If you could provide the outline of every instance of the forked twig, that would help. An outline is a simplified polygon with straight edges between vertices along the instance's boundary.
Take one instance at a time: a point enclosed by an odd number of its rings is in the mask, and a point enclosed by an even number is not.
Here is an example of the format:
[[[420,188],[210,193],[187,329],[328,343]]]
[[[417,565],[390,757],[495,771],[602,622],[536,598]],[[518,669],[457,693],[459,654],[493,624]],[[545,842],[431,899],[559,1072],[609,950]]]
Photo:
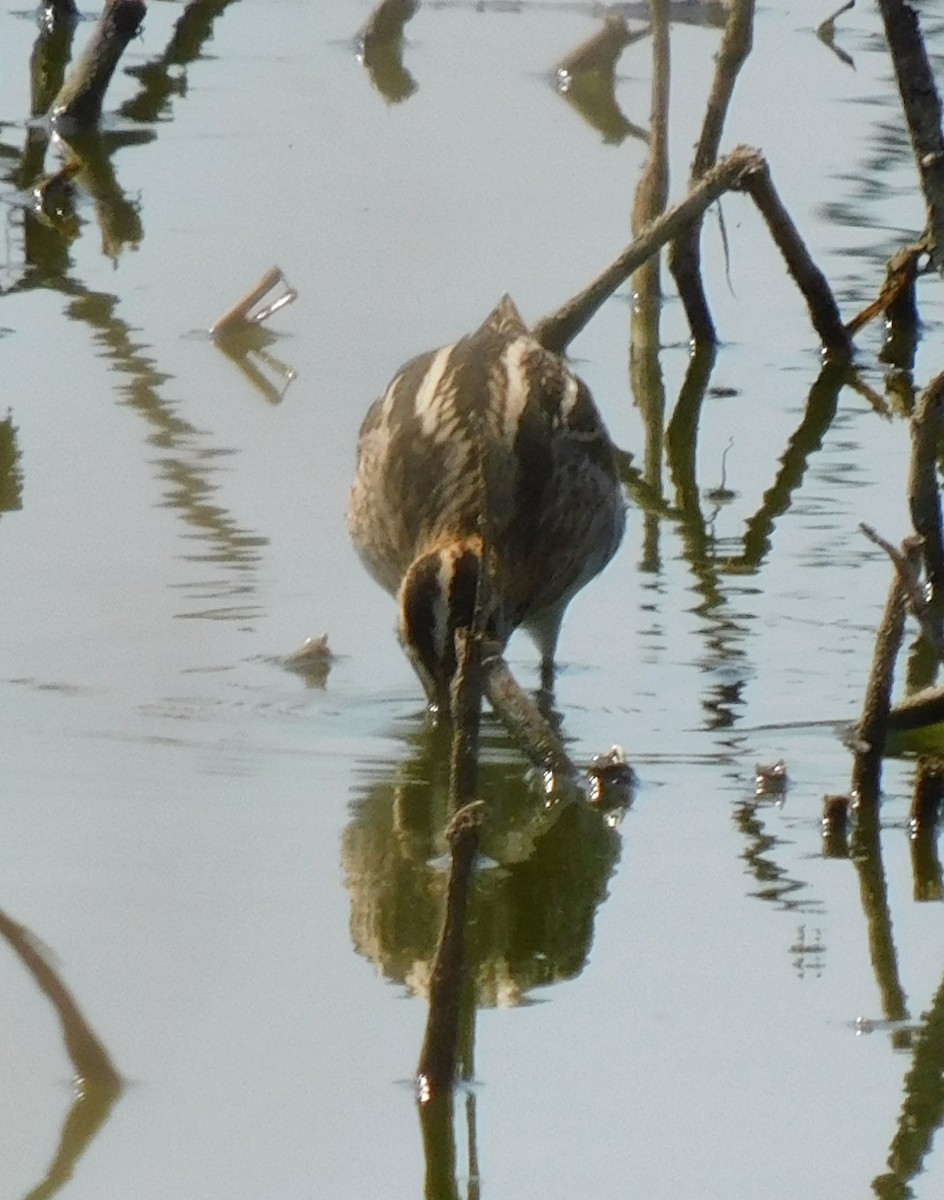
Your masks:
[[[209,334],[214,339],[232,335],[250,327],[260,325],[283,307],[294,301],[299,293],[287,282],[281,268],[273,267],[265,273],[258,283],[218,319],[209,329]],[[283,284],[286,289],[284,293],[263,309],[253,311],[258,303],[279,284]]]
[[[823,273],[817,268],[774,187],[767,162],[758,150],[740,145],[700,178],[684,199],[644,227],[636,239],[588,286],[552,313],[539,320],[533,328],[534,337],[547,348],[561,354],[611,295],[641,266],[667,242],[679,237],[726,191],[739,190],[747,192],[759,208],[793,278],[806,300],[813,324],[830,358],[846,361],[852,356],[852,342],[840,319],[838,307]]]

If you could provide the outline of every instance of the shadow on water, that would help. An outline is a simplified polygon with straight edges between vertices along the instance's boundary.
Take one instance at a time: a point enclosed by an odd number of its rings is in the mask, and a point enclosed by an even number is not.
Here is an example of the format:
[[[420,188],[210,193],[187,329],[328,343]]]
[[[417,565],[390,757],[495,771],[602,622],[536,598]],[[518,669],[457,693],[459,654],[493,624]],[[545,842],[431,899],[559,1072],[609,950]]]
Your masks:
[[[243,527],[225,508],[213,501],[215,463],[237,451],[209,443],[208,435],[177,414],[176,405],[161,394],[170,376],[162,371],[135,330],[119,316],[119,296],[89,289],[75,275],[69,246],[83,232],[77,204],[79,191],[91,197],[105,255],[114,260],[145,237],[138,203],[125,197],[111,159],[121,149],[150,144],[158,135],[156,129],[133,127],[94,129],[68,139],[52,134],[47,122],[33,121],[28,127],[23,151],[2,147],[0,177],[27,194],[19,206],[23,259],[15,281],[3,291],[11,294],[38,289],[58,292],[68,299],[67,316],[88,329],[100,354],[125,381],[117,390],[125,404],[145,420],[149,443],[161,452],[154,462],[163,490],[163,504],[177,511],[188,527],[187,537],[198,543],[184,560],[226,568],[226,575],[180,585],[193,599],[178,616],[243,620],[259,615],[252,572],[268,539]],[[216,19],[233,0],[200,1],[186,6],[162,55],[129,72],[142,82],[139,93],[120,108],[124,121],[151,122],[166,120],[171,96],[186,96],[186,67],[201,58]],[[75,21],[61,20],[42,23],[31,58],[32,116],[44,115],[63,80],[72,49]],[[262,350],[269,339],[265,335],[246,346],[233,348],[229,356],[254,384],[249,352]],[[55,145],[65,165],[52,176],[42,177],[49,145]],[[268,382],[259,390],[270,399]]]

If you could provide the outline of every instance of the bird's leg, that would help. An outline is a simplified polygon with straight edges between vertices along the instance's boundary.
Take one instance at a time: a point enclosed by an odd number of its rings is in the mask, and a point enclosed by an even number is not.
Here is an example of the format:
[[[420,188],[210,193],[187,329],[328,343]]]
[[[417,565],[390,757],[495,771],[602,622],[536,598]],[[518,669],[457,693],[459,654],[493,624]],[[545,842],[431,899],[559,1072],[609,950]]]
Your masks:
[[[553,702],[554,681],[556,673],[555,654],[565,606],[565,603],[543,611],[527,623],[527,628],[541,656],[540,663],[540,681],[539,704],[549,709]]]

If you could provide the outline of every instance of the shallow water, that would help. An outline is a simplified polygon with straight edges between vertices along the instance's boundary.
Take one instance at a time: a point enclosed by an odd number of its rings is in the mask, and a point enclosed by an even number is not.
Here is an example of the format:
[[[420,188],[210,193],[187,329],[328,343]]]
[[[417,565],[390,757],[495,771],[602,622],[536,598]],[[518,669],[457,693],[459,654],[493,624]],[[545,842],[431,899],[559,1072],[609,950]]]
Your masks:
[[[932,1144],[940,1119],[942,926],[939,897],[917,901],[907,824],[913,764],[886,763],[882,847],[890,935],[870,876],[823,850],[822,796],[848,788],[850,760],[835,727],[857,717],[890,570],[856,528],[865,520],[893,541],[906,534],[907,422],[876,411],[863,390],[814,388],[821,364],[804,308],[748,201],[729,196],[705,227],[705,272],[722,343],[693,444],[657,438],[629,384],[629,288],[610,301],[572,348],[614,436],[667,502],[664,517],[633,505],[622,551],[568,612],[556,701],[577,760],[622,743],[640,775],[635,802],[621,823],[546,811],[515,747],[490,723],[481,789],[499,814],[477,896],[474,1083],[457,1098],[454,1130],[424,1146],[412,1091],[442,894],[443,751],[425,727],[419,687],[393,637],[393,606],[365,574],[347,540],[344,513],[358,422],[402,360],[473,329],[505,290],[535,320],[579,288],[625,244],[644,143],[608,140],[549,86],[550,68],[597,27],[588,4],[425,4],[406,28],[407,98],[385,100],[353,51],[367,4],[242,0],[219,9],[197,59],[156,72],[184,6],[156,1],[122,65],[108,94],[111,177],[80,177],[71,230],[51,229],[25,213],[33,15],[0,4],[1,418],[18,457],[0,492],[1,911],[10,919],[0,971],[6,1014],[0,1039],[0,1198],[204,1195],[553,1195],[740,1196],[939,1195],[943,1171]],[[836,38],[854,70],[814,37],[821,14],[775,0],[761,8],[722,144],[757,144],[847,317],[873,298],[889,254],[919,229],[924,214],[876,13],[864,5],[841,18]],[[721,32],[708,24],[672,25],[671,192],[681,195]],[[126,1086],[78,1101],[55,1009],[23,959],[38,944]],[[269,323],[275,340],[240,365],[200,333],[274,262],[300,295]],[[658,357],[669,420],[689,363],[683,312],[669,287]],[[648,124],[651,43],[643,39],[620,57],[615,98],[628,123]],[[912,377],[919,388],[941,369],[944,318],[937,281],[919,285],[924,331]],[[322,686],[282,669],[277,659],[324,630],[337,657]],[[859,336],[861,380],[881,397],[891,394],[878,327]],[[790,775],[785,797],[754,796],[754,764],[785,758]],[[523,637],[508,652],[521,682],[536,685],[534,651]],[[940,67],[944,25],[925,2],[925,29]]]

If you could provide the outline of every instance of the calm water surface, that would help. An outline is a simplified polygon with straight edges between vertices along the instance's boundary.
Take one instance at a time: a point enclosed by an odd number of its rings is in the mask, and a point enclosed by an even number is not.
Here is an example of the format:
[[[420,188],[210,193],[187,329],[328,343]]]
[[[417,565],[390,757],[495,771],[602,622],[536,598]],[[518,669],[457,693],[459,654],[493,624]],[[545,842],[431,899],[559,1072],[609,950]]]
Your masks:
[[[1,420],[0,617],[0,992],[0,1197],[358,1196],[818,1197],[941,1194],[941,899],[916,900],[907,822],[913,764],[886,764],[882,841],[885,905],[851,861],[823,854],[821,797],[848,787],[850,762],[834,724],[856,718],[890,572],[856,527],[865,519],[894,541],[906,533],[907,422],[878,413],[863,388],[819,389],[816,337],[757,216],[742,198],[728,198],[706,226],[705,271],[722,343],[693,441],[659,440],[658,393],[630,388],[628,287],[608,304],[572,348],[615,437],[666,502],[664,516],[634,504],[618,559],[572,606],[561,641],[557,704],[579,761],[618,741],[636,762],[641,784],[622,822],[544,812],[516,749],[490,724],[482,788],[498,815],[476,901],[474,1084],[457,1099],[454,1128],[424,1145],[410,1084],[425,1021],[424,992],[442,901],[443,750],[425,727],[419,688],[393,637],[393,607],[356,562],[343,517],[362,412],[404,359],[473,329],[506,289],[534,320],[579,288],[624,245],[646,145],[624,127],[649,123],[650,41],[629,46],[618,63],[616,125],[596,126],[549,86],[552,65],[597,27],[590,5],[426,3],[407,27],[402,71],[373,80],[353,50],[368,4],[262,0],[207,4],[213,35],[188,55],[166,53],[184,4],[155,1],[110,90],[100,153],[57,227],[26,213],[27,192],[43,172],[43,133],[29,125],[34,14],[0,3],[0,318]],[[762,147],[784,198],[849,317],[875,294],[887,256],[920,227],[923,213],[876,12],[866,4],[840,19],[836,40],[854,69],[814,37],[828,7],[765,3],[723,138]],[[681,195],[721,33],[709,24],[674,24],[670,189]],[[261,352],[235,362],[200,333],[274,262],[299,291]],[[683,313],[669,288],[658,359],[667,422],[689,365]],[[918,388],[944,367],[940,287],[929,279],[919,289],[925,332],[910,383]],[[76,1088],[57,1010],[87,1056],[100,1046],[125,1086]],[[276,659],[324,630],[338,658],[321,684],[284,671]],[[861,336],[861,382],[892,403],[878,328]],[[754,764],[784,757],[790,770],[785,798],[754,797]],[[534,653],[524,638],[509,649],[524,684],[536,684]],[[944,25],[922,4],[930,46],[943,61]],[[65,151],[47,146],[44,171],[56,170]]]

